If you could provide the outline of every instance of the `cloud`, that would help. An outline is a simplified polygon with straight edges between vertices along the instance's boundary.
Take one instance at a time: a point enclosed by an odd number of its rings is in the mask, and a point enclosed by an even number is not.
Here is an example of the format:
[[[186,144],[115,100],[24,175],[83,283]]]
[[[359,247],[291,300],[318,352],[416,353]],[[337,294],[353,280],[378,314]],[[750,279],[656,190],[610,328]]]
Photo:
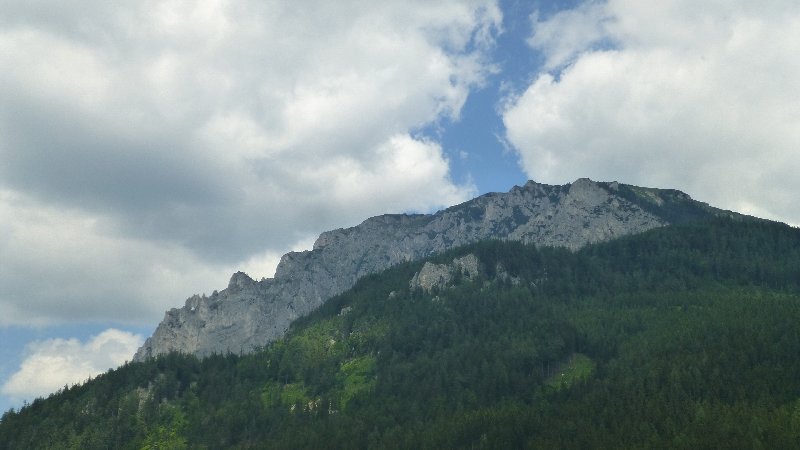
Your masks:
[[[698,3],[686,1],[647,3],[613,0],[606,3],[591,3],[536,23],[529,43],[547,56],[551,71],[540,75],[521,95],[511,100],[503,115],[509,142],[518,150],[523,168],[530,177],[544,182],[563,183],[582,176],[682,189],[700,199],[723,207],[800,224],[793,193],[800,191],[800,153],[796,152],[800,141],[797,119],[800,115],[800,63],[796,57],[800,48],[800,9],[795,2],[774,1],[765,3],[733,2]],[[553,37],[556,25],[567,36],[578,36],[566,46]],[[592,42],[614,42],[614,48],[596,48]]]
[[[43,397],[62,388],[66,385],[72,385],[81,383],[112,368],[116,368],[128,360],[144,340],[141,336],[114,329],[108,329],[83,343],[76,339],[51,339],[33,342],[27,346],[27,355],[19,368],[0,389],[0,393],[16,399],[30,400],[37,397]]]
[[[533,34],[527,41],[531,47],[544,52],[546,59],[544,68],[550,70],[562,67],[566,64],[572,62],[577,55],[602,42],[609,35],[605,28],[612,19],[608,15],[604,4],[594,1],[588,1],[575,8],[561,11],[546,20],[539,20],[539,12],[535,10],[531,17],[533,24]]]
[[[125,1],[75,8],[12,0],[5,6],[0,29],[0,228],[11,232],[0,239],[4,273],[0,278],[0,309],[10,313],[6,322],[59,321],[65,311],[95,311],[94,316],[115,317],[124,310],[131,320],[145,320],[180,302],[189,286],[224,285],[229,273],[242,265],[268,272],[251,276],[268,276],[274,257],[328,228],[352,225],[369,216],[385,212],[426,211],[465,200],[475,193],[474,185],[452,180],[448,160],[439,143],[416,136],[415,130],[441,121],[457,120],[467,96],[494,71],[489,54],[503,18],[492,0],[427,2],[235,2]],[[96,288],[83,293],[79,285],[88,283]]]
[[[3,269],[0,273],[0,326],[20,324],[29,325],[48,325],[53,323],[112,320],[131,324],[152,322],[160,318],[169,302],[177,302],[195,292],[211,292],[230,275],[224,266],[205,262],[184,248],[173,244],[121,237],[105,232],[100,219],[82,213],[43,206],[0,190],[0,214],[2,227],[0,237],[0,258],[3,262]]]

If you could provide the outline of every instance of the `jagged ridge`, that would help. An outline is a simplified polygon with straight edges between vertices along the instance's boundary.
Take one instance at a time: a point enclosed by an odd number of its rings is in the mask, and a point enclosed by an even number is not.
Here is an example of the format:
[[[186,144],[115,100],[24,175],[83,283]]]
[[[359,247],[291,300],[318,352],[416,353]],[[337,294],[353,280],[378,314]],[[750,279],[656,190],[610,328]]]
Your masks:
[[[581,179],[563,186],[544,185],[530,181],[521,187],[516,186],[507,193],[490,193],[430,215],[393,214],[373,217],[354,227],[323,232],[317,239],[311,251],[291,252],[283,256],[277,268],[275,277],[256,282],[241,272],[234,274],[227,289],[209,296],[193,296],[180,308],[170,309],[154,333],[136,353],[134,360],[140,361],[158,354],[177,351],[203,356],[225,352],[247,353],[282,336],[293,320],[312,311],[327,299],[348,289],[361,277],[384,270],[401,262],[416,260],[454,248],[487,239],[505,239],[545,246],[561,246],[576,250],[585,245],[651,229],[660,226],[716,215],[735,215],[693,200],[680,191],[636,187],[615,182],[607,183]]]

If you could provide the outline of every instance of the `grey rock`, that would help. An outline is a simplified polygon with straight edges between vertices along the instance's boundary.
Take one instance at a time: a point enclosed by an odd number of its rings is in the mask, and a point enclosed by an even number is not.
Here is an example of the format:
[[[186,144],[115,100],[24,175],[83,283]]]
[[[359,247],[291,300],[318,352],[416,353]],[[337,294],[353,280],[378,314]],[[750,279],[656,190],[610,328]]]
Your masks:
[[[435,264],[428,262],[424,264],[420,271],[415,274],[409,283],[411,289],[420,289],[428,293],[449,286],[458,274],[463,275],[466,279],[471,280],[475,278],[480,274],[480,270],[478,258],[471,253],[460,258],[453,259],[452,264]]]
[[[505,239],[545,246],[561,246],[572,249],[669,224],[715,214],[733,215],[695,201],[680,191],[643,188],[616,183],[602,183],[580,178],[571,184],[556,186],[528,182],[523,186],[516,186],[507,193],[490,193],[430,215],[414,214],[396,214],[373,217],[354,227],[329,231],[321,234],[310,251],[288,253],[282,257],[274,277],[256,282],[240,271],[233,275],[227,288],[208,297],[192,296],[183,307],[169,310],[154,333],[136,353],[134,360],[139,361],[162,353],[176,351],[205,356],[215,353],[247,353],[283,336],[293,320],[314,310],[327,299],[348,289],[361,277],[384,270],[401,262],[417,260],[460,246],[488,239]]]
[[[513,276],[507,272],[505,268],[502,264],[498,263],[496,266],[495,271],[496,275],[496,279],[506,282],[510,283],[511,285],[516,286],[520,285],[522,280],[518,277]],[[536,281],[533,281],[531,285],[536,286]]]

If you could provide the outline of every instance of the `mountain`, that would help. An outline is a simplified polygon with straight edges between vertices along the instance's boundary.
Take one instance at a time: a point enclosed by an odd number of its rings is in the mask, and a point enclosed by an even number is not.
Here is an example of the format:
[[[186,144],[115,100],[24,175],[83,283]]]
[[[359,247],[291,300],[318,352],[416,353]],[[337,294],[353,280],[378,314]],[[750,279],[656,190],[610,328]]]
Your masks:
[[[326,300],[349,289],[358,280],[366,275],[376,273],[403,262],[414,261],[461,246],[489,239],[511,240],[543,246],[559,246],[574,250],[591,243],[604,241],[666,225],[685,222],[711,216],[735,216],[731,212],[723,211],[693,200],[683,192],[580,179],[564,186],[543,185],[530,181],[521,187],[516,186],[507,193],[490,193],[431,215],[385,215],[371,218],[352,228],[332,230],[321,234],[310,251],[288,253],[282,257],[274,277],[256,282],[240,271],[233,275],[227,288],[210,296],[192,296],[183,307],[169,310],[153,334],[137,352],[133,360],[142,361],[153,356],[174,351],[203,356],[219,353],[249,353],[283,336],[292,321],[313,311]]]
[[[679,225],[666,226],[573,250],[494,240],[483,241],[362,277],[354,286],[293,323],[285,336],[248,355],[220,354],[202,358],[180,353],[164,354],[112,370],[82,385],[71,387],[0,417],[0,449],[80,448],[84,449],[127,448],[486,448],[798,448],[800,430],[800,230],[773,222],[709,216]]]

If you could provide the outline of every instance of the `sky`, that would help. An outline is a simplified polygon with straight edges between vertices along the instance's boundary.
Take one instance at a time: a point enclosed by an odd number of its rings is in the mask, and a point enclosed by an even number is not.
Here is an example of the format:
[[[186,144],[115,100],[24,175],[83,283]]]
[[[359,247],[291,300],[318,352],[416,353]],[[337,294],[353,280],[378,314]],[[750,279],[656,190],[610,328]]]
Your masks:
[[[530,179],[547,184],[566,184],[580,177],[681,190],[714,206],[800,225],[796,197],[800,188],[800,5],[795,0],[533,1],[500,0],[384,1],[143,0],[97,1],[0,0],[0,411],[97,375],[128,360],[171,307],[180,307],[188,296],[224,288],[231,274],[241,269],[254,278],[271,277],[282,253],[308,249],[321,231],[354,225],[382,213],[432,212],[487,192],[505,191]]]

